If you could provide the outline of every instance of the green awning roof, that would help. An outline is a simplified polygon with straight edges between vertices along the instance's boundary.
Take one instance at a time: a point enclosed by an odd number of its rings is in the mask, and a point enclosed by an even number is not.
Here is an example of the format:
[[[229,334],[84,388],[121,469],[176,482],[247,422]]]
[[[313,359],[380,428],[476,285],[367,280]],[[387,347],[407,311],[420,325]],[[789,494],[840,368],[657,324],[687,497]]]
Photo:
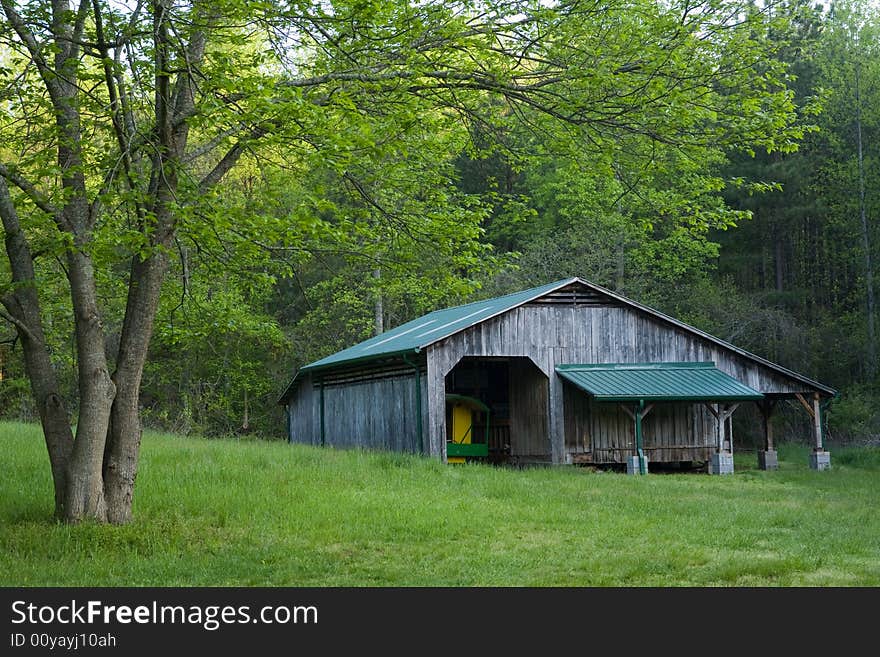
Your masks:
[[[716,368],[714,362],[684,363],[602,364],[568,364],[556,366],[556,373],[599,401],[742,401],[763,399],[763,395]]]

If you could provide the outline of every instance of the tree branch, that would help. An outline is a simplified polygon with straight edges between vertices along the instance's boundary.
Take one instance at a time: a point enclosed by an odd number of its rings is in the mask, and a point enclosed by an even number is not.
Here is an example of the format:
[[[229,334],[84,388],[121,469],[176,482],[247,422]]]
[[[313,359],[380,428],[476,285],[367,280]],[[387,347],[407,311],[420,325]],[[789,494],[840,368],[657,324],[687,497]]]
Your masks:
[[[209,153],[215,149],[227,138],[241,131],[244,128],[240,127],[238,128],[230,128],[221,132],[210,140],[198,146],[181,158],[182,163],[189,163]]]
[[[20,175],[12,171],[4,164],[0,162],[0,175],[13,184],[26,194],[36,206],[51,216],[58,224],[63,226],[61,210],[53,205],[46,197],[39,192],[33,184]]]
[[[135,189],[131,174],[131,163],[128,140],[121,115],[120,101],[118,96],[116,83],[117,79],[114,75],[110,62],[108,46],[105,39],[102,16],[100,9],[99,0],[92,0],[98,50],[101,56],[103,66],[104,78],[110,104],[111,120],[114,132],[119,146],[123,164],[123,168],[131,189]]]
[[[21,15],[15,10],[14,3],[10,0],[0,0],[0,5],[13,29],[25,45],[40,74],[53,102],[59,100],[61,95],[57,80],[55,76],[55,72],[48,64],[43,56],[40,46],[33,33],[27,26]]]
[[[315,77],[288,80],[282,85],[291,88],[306,88],[319,86],[332,82],[342,82],[346,81],[368,83],[411,80],[419,78],[459,82],[469,82],[488,90],[506,89],[519,92],[530,91],[537,88],[562,81],[562,77],[558,73],[551,76],[547,74],[538,74],[538,82],[532,84],[502,83],[487,75],[482,75],[475,72],[465,72],[445,70],[416,71],[396,70],[388,71],[374,66],[372,70],[357,72],[353,71],[331,72]],[[534,77],[536,73],[530,73],[528,77]]]
[[[35,336],[25,323],[4,311],[0,311],[0,317],[11,324],[15,326],[17,330],[31,341],[35,343],[38,342]],[[0,302],[5,307],[7,307],[7,302],[4,298]]]
[[[81,46],[83,32],[88,12],[89,0],[80,0],[80,5],[77,11],[77,16],[73,31],[68,57],[73,58],[78,58],[78,51]]]
[[[259,126],[251,131],[249,135],[236,142],[226,153],[210,172],[204,176],[198,185],[199,190],[202,194],[207,191],[222,179],[237,162],[240,158],[247,144],[269,133],[269,126]]]

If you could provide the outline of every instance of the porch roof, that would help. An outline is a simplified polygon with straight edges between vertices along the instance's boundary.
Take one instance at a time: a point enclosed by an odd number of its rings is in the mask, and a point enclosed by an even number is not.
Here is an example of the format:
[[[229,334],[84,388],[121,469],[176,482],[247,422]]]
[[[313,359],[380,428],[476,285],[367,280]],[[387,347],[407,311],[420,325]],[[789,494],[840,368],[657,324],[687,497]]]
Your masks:
[[[563,364],[554,368],[560,376],[599,401],[617,402],[636,401],[734,401],[761,400],[762,394],[716,368],[714,362],[663,362],[657,363],[622,364]]]

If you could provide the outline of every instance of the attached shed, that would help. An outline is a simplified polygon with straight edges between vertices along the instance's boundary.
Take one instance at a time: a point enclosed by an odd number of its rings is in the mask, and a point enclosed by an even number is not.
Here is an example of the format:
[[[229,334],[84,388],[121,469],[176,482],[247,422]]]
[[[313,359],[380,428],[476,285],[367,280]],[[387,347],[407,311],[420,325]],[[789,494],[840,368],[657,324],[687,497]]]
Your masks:
[[[648,463],[707,462],[711,473],[733,472],[731,415],[742,403],[756,403],[763,418],[764,445],[757,455],[762,468],[773,469],[777,464],[770,419],[779,400],[798,399],[813,420],[811,467],[825,470],[831,459],[823,447],[822,413],[835,390],[622,296],[576,277],[504,296],[433,312],[300,369],[279,400],[286,406],[289,441],[322,446],[370,448],[421,453],[447,460],[447,446],[454,443],[448,412],[449,400],[463,396],[480,401],[487,411],[474,414],[471,435],[487,443],[485,450],[468,449],[493,461],[564,463],[626,464],[629,472],[647,472]]]

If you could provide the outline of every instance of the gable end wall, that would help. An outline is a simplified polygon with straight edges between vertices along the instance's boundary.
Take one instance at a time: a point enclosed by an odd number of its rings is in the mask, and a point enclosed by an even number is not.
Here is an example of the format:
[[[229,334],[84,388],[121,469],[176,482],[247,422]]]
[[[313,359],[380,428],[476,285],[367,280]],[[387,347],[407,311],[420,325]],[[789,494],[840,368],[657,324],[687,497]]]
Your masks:
[[[810,387],[706,339],[629,306],[575,306],[559,304],[527,304],[453,335],[427,348],[428,377],[429,437],[432,454],[443,454],[445,450],[445,377],[464,356],[529,357],[550,380],[550,416],[549,421],[553,461],[559,463],[565,460],[563,382],[555,373],[555,366],[567,363],[621,363],[713,361],[718,369],[762,393],[779,393],[812,392]]]

